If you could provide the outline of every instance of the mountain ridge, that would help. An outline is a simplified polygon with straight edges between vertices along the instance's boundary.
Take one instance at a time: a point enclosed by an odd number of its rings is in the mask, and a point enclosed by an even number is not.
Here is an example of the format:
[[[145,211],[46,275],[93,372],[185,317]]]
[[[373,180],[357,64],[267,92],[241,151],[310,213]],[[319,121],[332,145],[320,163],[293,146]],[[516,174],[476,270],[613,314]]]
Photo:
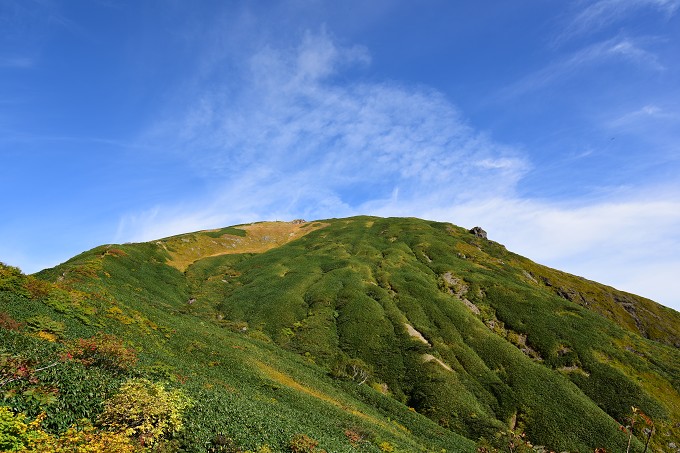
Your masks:
[[[369,393],[373,405],[395,404],[410,413],[424,415],[445,430],[478,442],[497,443],[511,431],[522,431],[532,442],[554,449],[585,451],[600,447],[618,449],[627,439],[620,429],[633,405],[656,420],[670,440],[679,434],[670,421],[680,419],[680,360],[677,347],[680,315],[654,302],[540,265],[506,250],[503,246],[454,225],[411,218],[358,217],[310,222],[265,222],[183,234],[145,243],[99,246],[35,277],[87,295],[91,310],[69,304],[70,320],[85,319],[134,343],[152,357],[179,333],[172,327],[181,320],[199,335],[182,346],[196,352],[212,350],[194,371],[198,377],[223,365],[208,365],[224,352],[201,339],[203,329],[236,335],[250,349],[264,355],[263,347],[295,353],[312,369],[331,377],[333,386]],[[255,374],[297,393],[341,409],[348,403],[333,404],[327,392],[314,390],[316,380],[302,382],[291,377],[299,365],[283,370],[269,359],[246,361],[244,375]],[[184,362],[168,349],[166,363]],[[652,445],[662,445],[659,434]],[[450,438],[450,445],[464,444]]]

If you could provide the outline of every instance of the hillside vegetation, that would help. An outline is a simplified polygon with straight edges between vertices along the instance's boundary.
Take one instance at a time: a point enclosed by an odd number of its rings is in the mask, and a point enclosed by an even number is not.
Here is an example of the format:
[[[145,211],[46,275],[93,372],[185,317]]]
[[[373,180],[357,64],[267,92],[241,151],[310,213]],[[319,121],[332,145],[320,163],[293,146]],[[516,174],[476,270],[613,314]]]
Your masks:
[[[648,451],[669,451],[673,443],[680,446],[680,314],[648,300],[533,263],[496,243],[450,224],[403,218],[358,217],[310,222],[266,222],[187,234],[146,243],[100,246],[30,277],[4,265],[0,274],[0,328],[4,380],[22,366],[25,374],[3,384],[4,402],[14,425],[23,412],[26,424],[45,412],[40,426],[29,429],[53,443],[67,442],[68,428],[89,419],[89,436],[120,435],[121,446],[162,451],[414,451],[550,451],[627,451],[643,451],[648,438],[644,430],[653,428]],[[167,395],[168,406],[158,413],[173,414],[166,425],[134,430],[109,407],[134,391]],[[38,443],[24,439],[24,446]]]

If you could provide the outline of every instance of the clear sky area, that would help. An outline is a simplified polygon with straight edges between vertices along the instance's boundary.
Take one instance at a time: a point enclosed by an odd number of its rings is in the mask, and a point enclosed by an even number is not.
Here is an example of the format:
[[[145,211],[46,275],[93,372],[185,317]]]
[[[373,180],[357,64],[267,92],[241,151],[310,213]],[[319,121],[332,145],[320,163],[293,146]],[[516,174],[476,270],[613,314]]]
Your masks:
[[[310,1],[234,1],[0,0],[0,260],[31,274],[100,244],[145,241],[185,232],[264,220],[315,219],[356,215],[409,216],[450,222],[465,227],[482,226],[493,240],[532,260],[631,292],[680,310],[680,0]]]

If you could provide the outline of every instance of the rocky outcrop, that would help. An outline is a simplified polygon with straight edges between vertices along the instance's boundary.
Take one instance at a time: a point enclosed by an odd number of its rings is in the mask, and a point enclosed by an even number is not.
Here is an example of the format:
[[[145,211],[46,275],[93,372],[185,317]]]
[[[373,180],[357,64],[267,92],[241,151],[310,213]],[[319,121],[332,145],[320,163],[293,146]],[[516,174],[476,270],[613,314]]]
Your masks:
[[[477,237],[485,239],[487,239],[487,234],[485,230],[478,226],[476,226],[471,229],[468,231]]]
[[[465,297],[468,291],[468,286],[463,280],[456,277],[450,272],[447,272],[441,276],[445,287],[451,295],[462,301],[470,311],[479,316],[481,313],[480,309],[472,302]]]

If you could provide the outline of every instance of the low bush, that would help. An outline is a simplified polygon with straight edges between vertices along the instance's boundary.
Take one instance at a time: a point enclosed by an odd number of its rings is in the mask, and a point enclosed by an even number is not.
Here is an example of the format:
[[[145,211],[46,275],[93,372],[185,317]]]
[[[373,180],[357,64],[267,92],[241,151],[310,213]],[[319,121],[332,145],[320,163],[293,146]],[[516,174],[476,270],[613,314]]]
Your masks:
[[[304,434],[297,434],[290,440],[289,447],[291,452],[296,453],[310,453],[314,452],[319,442]]]
[[[0,262],[0,291],[8,291],[23,295],[29,295],[23,285],[25,277],[19,268],[13,266],[9,266]]]
[[[4,312],[0,312],[0,327],[9,330],[19,330],[21,327],[23,325],[11,317],[8,313]]]
[[[182,429],[183,425],[182,418],[185,410],[192,404],[181,390],[166,390],[162,384],[152,382],[146,379],[133,379],[121,385],[119,392],[104,403],[104,409],[98,420],[101,425],[115,432],[121,432],[138,439],[145,445],[153,445],[162,439],[170,437]]]
[[[25,416],[22,414],[15,415],[8,407],[0,406],[0,451],[15,451],[20,449],[27,445],[31,436],[29,429],[29,425],[25,422]]]
[[[15,414],[7,407],[0,406],[0,451],[12,451],[22,453],[36,452],[45,453],[131,453],[142,452],[142,447],[132,442],[125,434],[99,431],[86,421],[79,426],[74,426],[65,431],[61,436],[56,436],[43,431],[41,424],[45,416],[44,412],[33,421],[27,424],[25,415],[21,413]]]
[[[126,371],[133,367],[137,361],[137,356],[135,350],[125,346],[122,341],[113,335],[104,334],[100,334],[86,339],[77,339],[71,342],[67,347],[64,357],[81,363],[86,366],[97,366],[112,371]]]
[[[57,321],[46,315],[37,315],[30,318],[26,319],[26,323],[29,329],[30,330],[39,334],[42,333],[50,334],[46,338],[52,341],[56,338],[63,336],[66,331],[66,327],[63,322]]]

